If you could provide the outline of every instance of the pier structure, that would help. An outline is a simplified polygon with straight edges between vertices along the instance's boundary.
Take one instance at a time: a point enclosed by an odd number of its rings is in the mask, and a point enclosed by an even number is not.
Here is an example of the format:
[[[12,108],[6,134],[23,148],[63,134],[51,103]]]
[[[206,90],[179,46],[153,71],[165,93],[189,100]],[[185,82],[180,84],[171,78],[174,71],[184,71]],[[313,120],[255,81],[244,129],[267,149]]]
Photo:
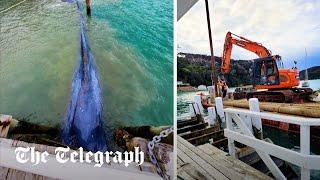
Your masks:
[[[227,147],[227,138],[224,137],[222,128],[218,123],[225,123],[225,119],[221,97],[217,98],[216,104],[221,103],[218,107],[222,108],[216,112],[215,107],[208,108],[209,117],[203,118],[203,106],[202,108],[200,97],[196,95],[193,103],[189,105],[190,115],[189,117],[183,117],[178,119],[177,128],[177,173],[178,179],[251,179],[271,179],[270,177],[259,171],[247,164],[235,158],[227,155],[229,154],[216,147]]]
[[[202,145],[196,146],[192,145],[191,143],[179,136],[177,136],[177,147],[178,145],[177,154],[177,179],[190,179],[188,180],[197,179],[232,179],[236,180],[243,179],[258,179],[264,180],[273,179],[268,176],[262,173],[250,166],[241,161],[230,156],[223,151],[208,143]]]
[[[266,173],[270,176],[279,179],[284,179],[298,176],[302,179],[310,179],[310,170],[320,170],[320,155],[310,155],[310,128],[320,127],[320,118],[297,116],[297,115],[268,112],[260,112],[266,107],[262,107],[258,99],[253,98],[248,101],[246,107],[233,107],[229,104],[225,102],[219,97],[215,98],[213,106],[207,108],[207,117],[203,117],[204,113],[204,108],[200,97],[196,95],[193,103],[189,105],[190,113],[190,118],[184,117],[178,120],[178,175],[185,176],[192,176],[191,172],[201,175],[214,160],[220,166],[214,166],[220,173],[226,167],[220,167],[225,163],[219,159],[209,159],[205,154],[211,151],[221,155],[215,157],[221,157],[225,153],[221,149],[227,150],[229,157],[229,161],[241,162],[254,167],[257,162],[264,164],[264,167],[258,170],[254,169],[256,171]],[[300,141],[300,151],[298,152],[281,146],[273,144],[271,140],[263,137],[262,124],[266,120],[284,124],[294,125],[299,127]],[[193,154],[187,156],[190,158],[187,162],[191,161],[195,167],[191,168],[182,168],[185,148],[189,147],[190,149],[193,144]],[[286,169],[289,163],[296,165],[300,167],[302,173],[293,172],[292,168]],[[240,167],[235,166],[229,168],[235,171]],[[191,159],[196,153],[197,157]],[[205,163],[198,159],[204,159]],[[233,179],[230,175],[229,179]]]
[[[155,166],[150,162],[145,162],[141,165],[134,163],[126,167],[122,164],[112,163],[103,166],[99,168],[94,167],[94,163],[83,163],[79,162],[73,163],[69,161],[62,164],[58,162],[55,157],[55,152],[56,146],[52,146],[41,144],[30,143],[18,140],[8,139],[8,134],[9,128],[14,128],[19,122],[11,117],[13,116],[0,114],[0,153],[1,157],[0,166],[0,179],[9,180],[22,179],[20,180],[35,179],[47,180],[58,179],[92,179],[90,180],[107,178],[116,179],[132,179],[132,177],[136,177],[138,179],[150,179],[160,180],[162,179],[157,173]],[[36,165],[29,161],[26,163],[19,163],[16,159],[15,149],[18,147],[34,147],[37,152],[48,152],[47,162]],[[70,151],[69,156],[72,151]]]
[[[310,179],[310,170],[320,170],[320,155],[310,155],[310,126],[320,126],[320,119],[316,118],[310,118],[291,116],[266,112],[257,112],[248,110],[232,108],[225,108],[227,126],[224,132],[224,136],[228,137],[228,144],[229,154],[237,159],[236,150],[234,142],[236,141],[253,148],[256,151],[272,173],[273,176],[277,179],[287,179],[280,170],[272,160],[270,155],[299,166],[301,169],[301,179]],[[276,121],[299,125],[300,127],[300,153],[277,145],[255,138],[252,132],[245,123],[246,119],[242,118],[244,116],[248,117],[252,119],[257,118],[262,119],[260,118]],[[236,131],[234,128],[234,123],[238,128]]]

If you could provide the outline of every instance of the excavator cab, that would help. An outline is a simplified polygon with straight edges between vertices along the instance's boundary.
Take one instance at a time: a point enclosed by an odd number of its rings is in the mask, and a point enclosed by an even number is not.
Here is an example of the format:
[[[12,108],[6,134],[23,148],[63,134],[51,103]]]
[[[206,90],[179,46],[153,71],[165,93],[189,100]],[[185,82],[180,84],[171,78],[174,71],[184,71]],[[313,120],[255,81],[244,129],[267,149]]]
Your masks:
[[[279,72],[276,59],[275,58],[277,57],[273,56],[269,56],[267,57],[255,59],[253,61],[253,84],[254,86],[259,85],[269,85],[267,86],[274,85],[279,85],[280,83],[279,76]]]

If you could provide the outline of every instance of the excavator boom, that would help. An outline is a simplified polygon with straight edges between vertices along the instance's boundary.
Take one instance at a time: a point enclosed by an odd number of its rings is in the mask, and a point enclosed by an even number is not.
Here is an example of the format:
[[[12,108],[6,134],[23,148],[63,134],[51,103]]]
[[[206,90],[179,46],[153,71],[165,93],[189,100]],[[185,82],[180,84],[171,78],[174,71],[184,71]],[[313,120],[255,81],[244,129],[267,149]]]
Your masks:
[[[230,61],[233,45],[236,45],[247,50],[256,54],[259,58],[253,60],[253,75],[252,79],[255,90],[254,92],[247,92],[245,97],[250,98],[255,97],[262,101],[287,102],[304,102],[307,98],[313,91],[309,88],[298,88],[299,82],[299,76],[297,68],[295,67],[291,69],[278,68],[277,64],[282,58],[278,55],[272,55],[271,51],[265,47],[261,44],[250,40],[232,33],[228,32],[225,38],[224,48],[222,58],[221,72],[225,74],[231,71]]]
[[[222,58],[222,64],[221,69],[222,73],[226,73],[230,72],[231,68],[230,67],[230,61],[232,50],[234,44],[245,49],[254,53],[260,58],[265,57],[271,56],[271,51],[263,46],[262,44],[252,41],[240,36],[234,34],[230,32],[229,31],[226,35],[225,40],[223,53]],[[234,35],[235,37],[231,36]]]

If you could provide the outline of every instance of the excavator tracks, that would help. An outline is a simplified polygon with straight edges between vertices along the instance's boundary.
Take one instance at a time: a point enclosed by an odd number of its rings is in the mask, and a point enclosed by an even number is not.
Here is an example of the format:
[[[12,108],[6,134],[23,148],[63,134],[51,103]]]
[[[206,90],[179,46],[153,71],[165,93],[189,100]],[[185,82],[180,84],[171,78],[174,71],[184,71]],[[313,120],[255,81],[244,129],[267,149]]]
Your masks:
[[[282,89],[274,90],[262,91],[248,92],[246,96],[247,99],[254,98],[258,98],[259,100],[260,101],[265,102],[269,102],[288,103],[302,103],[307,102],[309,101],[309,97],[313,92],[314,91],[310,88],[292,88],[290,89]]]

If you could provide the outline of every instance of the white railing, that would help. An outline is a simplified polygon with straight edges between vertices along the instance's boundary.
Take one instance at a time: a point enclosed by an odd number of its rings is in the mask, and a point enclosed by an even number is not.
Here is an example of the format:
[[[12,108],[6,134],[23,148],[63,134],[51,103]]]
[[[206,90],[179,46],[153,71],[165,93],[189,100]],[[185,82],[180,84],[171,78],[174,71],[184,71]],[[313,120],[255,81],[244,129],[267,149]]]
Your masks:
[[[56,179],[88,179],[92,180],[109,179],[122,179],[157,180],[161,180],[162,178],[156,174],[139,169],[133,165],[126,167],[113,163],[100,167],[94,167],[94,164],[77,162],[73,163],[69,161],[63,164],[58,162],[53,154],[49,154],[46,158],[48,162],[35,165],[29,161],[25,163],[20,163],[16,160],[15,147],[12,147],[12,144],[14,144],[13,140],[0,138],[0,167],[10,168],[26,172],[44,176],[49,177]],[[26,143],[22,143],[25,145],[19,147],[27,147],[33,144]],[[51,146],[49,149],[55,148]]]
[[[270,156],[271,155],[301,167],[301,180],[310,179],[310,169],[320,170],[320,155],[310,155],[310,126],[320,126],[320,118],[309,118],[276,114],[272,113],[262,112],[257,112],[243,109],[227,108],[223,110],[226,114],[226,128],[224,131],[224,135],[228,138],[228,142],[229,154],[236,158],[236,152],[235,148],[234,141],[236,141],[251,147],[254,148],[257,153],[267,166],[273,175],[277,179],[286,179],[282,172],[279,169],[273,161]],[[265,141],[257,138],[253,135],[252,131],[248,125],[248,121],[256,121],[257,119],[261,121],[261,118],[276,121],[293,124],[300,125],[300,153]],[[238,128],[236,129],[234,128],[235,124]]]

